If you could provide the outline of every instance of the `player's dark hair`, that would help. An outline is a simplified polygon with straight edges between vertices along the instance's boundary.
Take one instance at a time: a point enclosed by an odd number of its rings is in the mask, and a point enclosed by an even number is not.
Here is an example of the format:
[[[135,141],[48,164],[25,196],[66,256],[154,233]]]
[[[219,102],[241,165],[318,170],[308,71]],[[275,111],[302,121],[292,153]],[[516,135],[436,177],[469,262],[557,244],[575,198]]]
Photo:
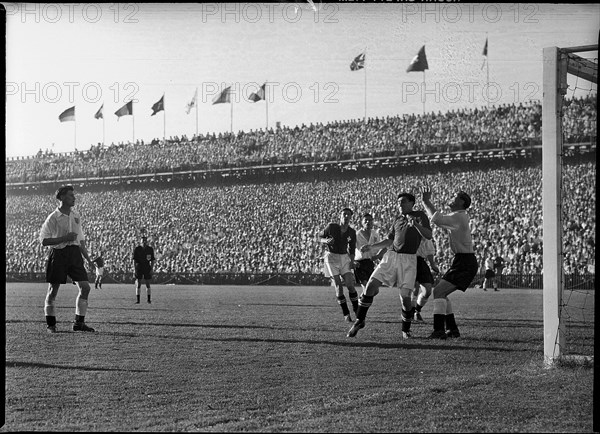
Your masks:
[[[369,218],[373,219],[372,215],[371,214],[366,212],[366,214],[365,212],[362,216],[363,220],[365,218]]]
[[[463,202],[464,209],[467,209],[471,204],[471,199],[469,195],[465,192],[464,191],[460,191],[458,194],[458,196]]]
[[[406,192],[403,192],[398,195],[398,199],[403,198],[401,197],[406,197],[410,202],[415,203],[416,201],[415,196],[410,193]]]
[[[74,189],[72,185],[67,185],[60,187],[56,192],[56,199],[61,200],[61,197],[69,191],[74,191]]]
[[[350,212],[351,215],[353,215],[353,211],[349,208],[345,208],[341,210],[343,211],[342,212],[346,211]]]

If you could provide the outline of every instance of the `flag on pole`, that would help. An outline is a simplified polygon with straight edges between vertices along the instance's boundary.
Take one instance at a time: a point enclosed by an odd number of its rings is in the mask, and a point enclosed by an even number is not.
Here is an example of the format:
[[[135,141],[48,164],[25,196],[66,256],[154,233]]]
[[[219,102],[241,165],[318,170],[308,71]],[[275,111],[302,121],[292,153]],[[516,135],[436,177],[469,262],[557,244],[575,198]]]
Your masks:
[[[254,102],[257,102],[261,100],[265,100],[266,98],[266,93],[265,91],[266,87],[266,83],[264,83],[256,93],[251,93],[248,99]]]
[[[486,38],[486,39],[483,51],[483,56],[485,56],[481,69],[483,69],[483,65],[484,66],[487,59],[488,53],[488,38]]]
[[[59,115],[59,121],[62,122],[71,121],[75,121],[75,106],[72,107],[66,110]]]
[[[115,112],[115,115],[119,118],[123,116],[129,115],[133,115],[133,110],[132,105],[133,101],[131,101],[125,104],[125,105]]]
[[[102,105],[98,111],[97,111],[95,115],[94,114],[95,119],[103,119],[103,103]]]
[[[226,88],[219,94],[214,98],[212,104],[226,103],[230,103],[231,101],[230,95],[231,91],[231,86],[230,86]]]
[[[425,45],[419,51],[417,55],[413,58],[408,68],[407,67],[407,72],[416,71],[414,72],[424,71],[428,69],[428,65],[426,56],[425,51]]]
[[[164,111],[164,93],[163,95],[159,101],[155,103],[152,107],[153,113],[150,115],[153,116],[160,111]]]
[[[361,53],[353,60],[350,66],[351,71],[354,71],[359,70],[364,68],[365,59],[366,57],[366,53]]]
[[[186,114],[189,114],[192,108],[194,108],[196,104],[197,100],[197,94],[198,90],[196,89],[195,93],[192,99],[186,106]]]

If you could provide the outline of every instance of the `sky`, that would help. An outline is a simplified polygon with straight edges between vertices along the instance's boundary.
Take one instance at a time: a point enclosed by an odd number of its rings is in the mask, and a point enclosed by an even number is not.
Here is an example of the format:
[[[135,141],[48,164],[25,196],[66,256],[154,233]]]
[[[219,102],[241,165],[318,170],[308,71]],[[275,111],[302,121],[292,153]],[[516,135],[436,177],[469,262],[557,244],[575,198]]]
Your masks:
[[[91,145],[116,143],[174,136],[240,131],[274,128],[277,122],[290,127],[347,120],[457,110],[542,99],[543,48],[597,45],[600,27],[600,6],[596,4],[472,3],[326,3],[299,1],[283,3],[215,3],[181,4],[106,3],[42,4],[3,3],[7,11],[6,32],[6,157],[29,156],[47,148],[56,153],[90,149]],[[569,75],[569,97],[596,93],[596,85]],[[424,45],[429,68],[424,72],[406,72],[407,67]],[[234,90],[231,103],[212,104],[212,99],[228,85]],[[268,101],[250,102],[247,97],[266,81]],[[133,99],[133,116],[118,117],[113,113]],[[352,60],[365,51],[365,69],[350,71]],[[73,105],[76,114],[73,122],[60,122],[58,116]],[[165,110],[151,117],[151,107],[164,96]],[[198,89],[198,105],[187,114],[186,107]],[[597,62],[597,52],[577,53]],[[93,118],[102,105],[104,119]],[[488,57],[482,54],[487,37]]]

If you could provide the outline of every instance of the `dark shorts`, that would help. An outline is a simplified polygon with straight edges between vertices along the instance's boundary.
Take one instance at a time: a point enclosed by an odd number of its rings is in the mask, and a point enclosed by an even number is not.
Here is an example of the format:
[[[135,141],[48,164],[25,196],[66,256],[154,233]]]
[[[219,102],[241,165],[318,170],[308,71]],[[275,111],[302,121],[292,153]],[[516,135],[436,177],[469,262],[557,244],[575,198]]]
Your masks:
[[[139,280],[140,279],[150,280],[152,278],[151,269],[150,267],[136,266],[135,269],[135,278]]]
[[[486,279],[491,278],[495,278],[496,276],[495,272],[492,270],[487,269],[484,276]]]
[[[74,282],[89,282],[87,272],[84,266],[83,259],[79,246],[70,245],[60,249],[56,249],[52,248],[49,253],[47,261],[46,274],[46,282],[53,284],[66,284],[68,275]]]
[[[355,279],[359,283],[368,281],[375,268],[374,262],[370,259],[363,259],[358,261],[358,264],[354,270]]]
[[[416,281],[422,284],[428,283],[433,284],[434,282],[433,276],[431,272],[430,268],[427,262],[423,257],[417,256],[417,270]]]
[[[459,253],[455,255],[450,268],[443,276],[442,279],[454,284],[459,290],[464,291],[468,288],[478,271],[478,264],[474,253]]]

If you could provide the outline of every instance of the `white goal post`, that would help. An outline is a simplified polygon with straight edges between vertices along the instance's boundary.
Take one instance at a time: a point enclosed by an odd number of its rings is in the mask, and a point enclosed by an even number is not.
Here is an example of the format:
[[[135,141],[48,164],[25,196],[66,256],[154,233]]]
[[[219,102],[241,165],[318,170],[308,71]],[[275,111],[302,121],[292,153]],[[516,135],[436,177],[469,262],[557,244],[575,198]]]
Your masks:
[[[565,48],[551,47],[543,48],[543,91],[542,114],[542,163],[543,237],[543,314],[544,336],[544,361],[547,366],[552,366],[564,356],[565,338],[564,322],[561,316],[561,307],[564,283],[562,233],[563,228],[562,213],[562,157],[563,153],[562,118],[563,98],[567,90],[567,73],[597,84],[597,64],[573,53],[581,52],[598,51],[598,45]]]

